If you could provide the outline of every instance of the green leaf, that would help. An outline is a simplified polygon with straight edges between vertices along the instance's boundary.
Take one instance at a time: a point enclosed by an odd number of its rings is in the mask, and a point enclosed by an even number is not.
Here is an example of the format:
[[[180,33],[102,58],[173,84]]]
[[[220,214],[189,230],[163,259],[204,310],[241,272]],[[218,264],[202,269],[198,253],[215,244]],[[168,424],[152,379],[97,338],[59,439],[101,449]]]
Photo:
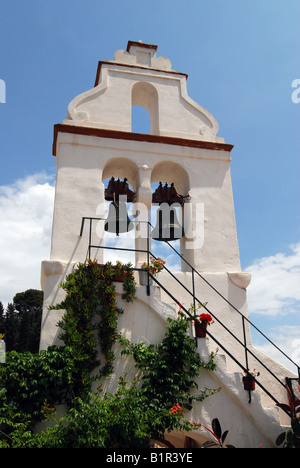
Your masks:
[[[215,446],[219,446],[219,444],[214,441],[208,441],[204,442],[201,446],[201,448],[206,448]]]
[[[213,431],[220,440],[221,438],[222,433],[220,424],[218,419],[216,418],[214,419],[213,419],[212,423],[212,427]]]
[[[300,437],[300,421],[298,419],[294,418],[291,421],[291,426],[294,432],[297,437]]]
[[[224,443],[229,431],[227,429],[222,435],[222,439],[221,437],[222,443]]]

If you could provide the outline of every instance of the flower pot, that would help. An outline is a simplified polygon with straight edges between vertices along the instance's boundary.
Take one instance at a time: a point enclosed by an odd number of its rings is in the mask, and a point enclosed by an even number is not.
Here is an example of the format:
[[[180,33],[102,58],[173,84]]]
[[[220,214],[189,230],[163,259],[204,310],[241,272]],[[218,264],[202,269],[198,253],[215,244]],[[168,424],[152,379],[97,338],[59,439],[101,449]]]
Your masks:
[[[123,283],[128,274],[128,272],[126,271],[124,271],[119,274],[114,274],[111,279],[112,279],[113,282],[121,282]],[[103,268],[102,269],[106,268],[106,265],[104,264],[99,264],[99,268]],[[114,268],[112,265],[112,270],[114,270]]]
[[[197,320],[196,318],[195,323],[196,336],[201,338],[206,337],[206,331],[208,322],[206,321],[200,321],[198,318]]]
[[[255,390],[255,382],[254,378],[250,375],[243,377],[243,381],[244,389],[247,390]]]
[[[146,286],[148,285],[148,271],[146,270],[140,270],[139,273],[139,281],[141,285]],[[153,284],[153,280],[150,276],[149,278],[149,285],[151,285]]]
[[[114,276],[113,275],[112,281],[115,282],[121,282],[123,283],[127,275],[127,273],[126,272],[122,272],[121,274]]]

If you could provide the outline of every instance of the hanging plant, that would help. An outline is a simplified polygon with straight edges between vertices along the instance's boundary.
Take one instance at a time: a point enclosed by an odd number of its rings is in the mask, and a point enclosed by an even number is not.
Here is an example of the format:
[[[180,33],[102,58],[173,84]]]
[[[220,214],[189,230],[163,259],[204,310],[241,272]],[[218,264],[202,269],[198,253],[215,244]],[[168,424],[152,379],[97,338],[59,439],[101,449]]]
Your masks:
[[[255,378],[259,376],[261,372],[257,372],[255,368],[251,372],[249,368],[247,372],[245,372],[245,376],[242,378],[243,384],[245,390],[255,390]]]
[[[142,269],[149,270],[150,273],[154,276],[155,276],[161,271],[162,271],[166,262],[167,261],[165,261],[159,257],[158,258],[154,258],[152,255],[150,258],[149,264],[146,262],[143,263],[141,267]]]
[[[206,337],[206,334],[207,326],[209,326],[214,322],[211,315],[208,313],[202,313],[201,315],[200,313],[199,319],[195,319],[195,323],[196,335],[198,337]]]

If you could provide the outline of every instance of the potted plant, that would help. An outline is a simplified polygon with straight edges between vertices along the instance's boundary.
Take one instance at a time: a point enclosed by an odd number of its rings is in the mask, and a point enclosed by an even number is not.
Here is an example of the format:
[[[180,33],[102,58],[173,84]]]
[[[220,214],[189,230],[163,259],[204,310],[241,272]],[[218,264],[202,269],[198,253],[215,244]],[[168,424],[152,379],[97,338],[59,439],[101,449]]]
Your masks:
[[[209,326],[213,323],[214,323],[212,316],[208,313],[202,313],[201,315],[200,313],[199,319],[195,319],[195,324],[196,336],[199,337],[206,337],[206,331],[208,324]]]
[[[255,390],[255,377],[258,377],[260,374],[260,372],[257,372],[256,369],[253,369],[253,371],[250,371],[248,368],[248,372],[245,372],[245,376],[243,378],[243,385],[245,390]]]
[[[287,381],[291,379],[286,378],[286,387],[288,396],[288,400],[289,404],[283,403],[276,403],[276,405],[282,409],[290,416],[291,420],[291,427],[286,431],[282,433],[277,437],[276,442],[277,447],[283,443],[283,448],[300,448],[300,421],[299,417],[300,409],[300,399],[296,398],[291,385],[292,384]]]
[[[124,281],[128,276],[132,276],[132,272],[128,269],[132,266],[131,265],[130,263],[126,264],[123,264],[117,260],[116,265],[112,265],[110,261],[105,264],[99,264],[99,268],[105,270],[106,275],[110,277],[113,282],[124,282]]]
[[[150,258],[149,264],[145,261],[141,266],[142,270],[139,272],[140,282],[141,285],[147,285],[148,283],[148,270],[151,275],[156,276],[164,267],[165,261],[159,257],[155,259],[152,255]],[[153,283],[152,282],[152,278],[150,276],[149,280],[149,284]]]

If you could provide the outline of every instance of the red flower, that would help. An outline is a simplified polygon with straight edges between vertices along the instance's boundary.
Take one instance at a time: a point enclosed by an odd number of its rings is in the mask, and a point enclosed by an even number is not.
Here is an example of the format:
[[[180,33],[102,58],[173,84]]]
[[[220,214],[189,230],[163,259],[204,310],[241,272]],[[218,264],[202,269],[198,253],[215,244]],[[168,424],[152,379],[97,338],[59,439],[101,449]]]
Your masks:
[[[176,412],[178,411],[180,414],[182,411],[182,409],[180,405],[179,404],[178,402],[175,407],[174,405],[171,409],[172,415]]]
[[[213,321],[212,316],[208,313],[204,313],[200,314],[199,318],[201,321],[205,321],[209,323],[209,324],[214,322]]]

